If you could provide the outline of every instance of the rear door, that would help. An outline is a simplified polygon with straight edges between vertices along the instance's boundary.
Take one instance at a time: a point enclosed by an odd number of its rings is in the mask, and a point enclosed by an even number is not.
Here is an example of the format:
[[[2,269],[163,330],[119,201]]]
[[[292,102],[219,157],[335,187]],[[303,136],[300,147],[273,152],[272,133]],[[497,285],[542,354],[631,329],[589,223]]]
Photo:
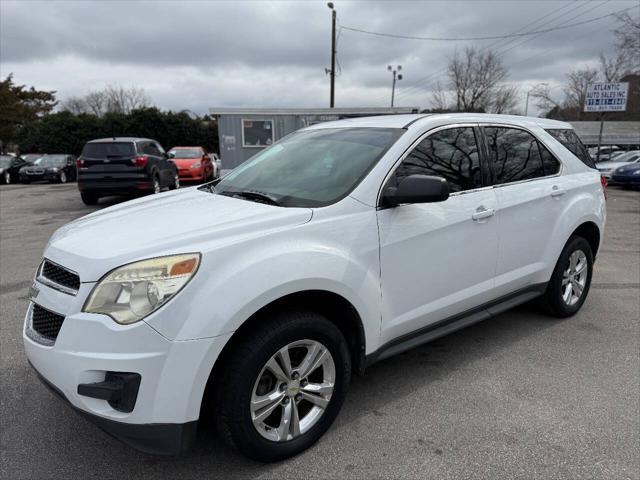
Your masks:
[[[539,282],[542,272],[549,267],[544,261],[550,257],[546,253],[555,226],[567,200],[567,194],[561,174],[561,164],[547,148],[529,131],[515,127],[499,126],[484,126],[483,130],[491,173],[498,204],[497,223],[499,227],[500,244],[496,272],[496,294],[501,295],[510,293]]]
[[[471,309],[492,299],[498,246],[498,230],[494,216],[497,208],[494,190],[483,183],[482,159],[478,130],[472,125],[443,128],[430,133],[408,154],[391,175],[386,185],[396,186],[402,178],[414,174],[433,175],[447,178],[452,194],[445,202],[401,205],[394,208],[385,208],[378,211],[380,245],[383,313],[382,342],[422,329],[433,323]]]

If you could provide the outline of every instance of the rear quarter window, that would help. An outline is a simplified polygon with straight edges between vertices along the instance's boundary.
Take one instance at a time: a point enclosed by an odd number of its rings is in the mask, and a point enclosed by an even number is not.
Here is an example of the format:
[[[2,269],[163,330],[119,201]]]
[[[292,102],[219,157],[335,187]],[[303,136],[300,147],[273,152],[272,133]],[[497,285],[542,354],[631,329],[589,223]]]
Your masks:
[[[547,132],[578,158],[586,165],[591,168],[596,169],[595,163],[592,159],[587,150],[573,129],[546,129]]]

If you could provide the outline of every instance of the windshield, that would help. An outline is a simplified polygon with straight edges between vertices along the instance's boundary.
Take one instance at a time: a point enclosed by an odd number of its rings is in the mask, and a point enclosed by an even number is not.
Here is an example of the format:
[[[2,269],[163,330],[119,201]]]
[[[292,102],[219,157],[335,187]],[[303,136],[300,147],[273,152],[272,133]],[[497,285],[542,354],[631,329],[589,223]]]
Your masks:
[[[81,156],[85,158],[93,158],[100,159],[114,157],[131,157],[135,156],[135,150],[133,142],[96,142],[94,143],[87,143],[84,147]]]
[[[202,157],[204,153],[198,149],[187,149],[180,148],[176,149],[172,149],[169,153],[173,153],[177,159],[194,159]]]
[[[34,165],[42,167],[59,166],[64,166],[66,162],[66,155],[46,155],[36,160],[33,164]]]
[[[612,161],[617,162],[632,162],[639,159],[640,157],[640,152],[632,151],[630,152],[626,152],[619,155],[613,158]]]
[[[24,161],[28,163],[32,163],[39,158],[43,156],[42,154],[26,154],[21,157]]]
[[[321,129],[298,132],[288,136],[255,156],[224,177],[215,187],[215,193],[232,194],[239,192],[249,192],[265,194],[274,199],[282,206],[315,207],[328,205],[348,195],[405,130],[399,129],[369,128],[343,128],[339,129]]]
[[[0,156],[0,167],[3,168],[9,167],[11,165],[13,158],[9,156]]]

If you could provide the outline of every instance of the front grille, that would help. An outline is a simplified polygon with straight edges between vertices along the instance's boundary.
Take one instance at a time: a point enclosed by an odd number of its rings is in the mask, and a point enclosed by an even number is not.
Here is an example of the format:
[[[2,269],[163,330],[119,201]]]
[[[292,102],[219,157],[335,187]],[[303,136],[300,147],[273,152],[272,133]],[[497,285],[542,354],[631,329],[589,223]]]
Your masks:
[[[36,304],[33,304],[31,325],[32,329],[45,339],[54,342],[56,339],[64,321],[65,317],[61,315],[52,312]]]
[[[75,291],[77,292],[80,287],[80,277],[75,273],[60,266],[45,259],[42,266],[41,273],[42,277],[43,277],[54,283]]]

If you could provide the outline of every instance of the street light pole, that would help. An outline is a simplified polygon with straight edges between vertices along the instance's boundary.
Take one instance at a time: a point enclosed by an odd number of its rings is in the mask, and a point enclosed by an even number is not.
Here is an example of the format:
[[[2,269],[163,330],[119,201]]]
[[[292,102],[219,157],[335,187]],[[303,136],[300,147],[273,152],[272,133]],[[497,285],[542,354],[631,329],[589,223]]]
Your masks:
[[[530,93],[534,90],[539,86],[546,86],[549,84],[547,83],[540,83],[535,85],[527,91],[525,109],[524,116],[527,116],[528,112],[528,108]]]
[[[392,72],[393,78],[392,84],[391,103],[391,108],[395,107],[394,106],[395,87],[396,83],[396,79],[398,80],[402,80],[402,74],[398,74],[397,72],[401,70],[403,66],[399,65],[398,64],[395,70],[391,65],[388,65],[388,71]]]
[[[335,81],[335,74],[336,52],[336,13],[333,2],[328,2],[327,5],[332,11],[332,29],[331,52],[331,59],[330,82],[330,108],[334,108]]]

